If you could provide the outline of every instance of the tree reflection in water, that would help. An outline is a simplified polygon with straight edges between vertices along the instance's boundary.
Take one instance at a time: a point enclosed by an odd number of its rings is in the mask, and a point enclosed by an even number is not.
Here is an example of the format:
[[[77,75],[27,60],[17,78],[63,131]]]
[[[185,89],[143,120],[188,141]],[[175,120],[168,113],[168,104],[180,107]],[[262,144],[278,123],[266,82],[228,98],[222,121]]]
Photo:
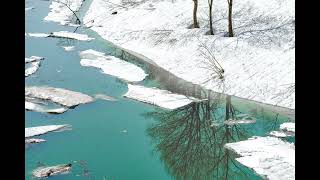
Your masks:
[[[226,109],[221,107],[222,99],[220,95],[215,98],[200,102],[195,102],[172,111],[168,111],[162,110],[149,113],[145,116],[155,119],[157,122],[147,129],[147,133],[150,135],[152,140],[155,144],[155,149],[160,153],[160,157],[169,173],[177,179],[194,179],[198,180],[213,179],[251,179],[255,176],[249,171],[234,160],[235,156],[234,154],[225,150],[223,146],[227,143],[246,139],[249,137],[246,131],[239,125],[230,126],[222,124],[225,118],[235,118],[235,111],[227,97]],[[249,173],[253,175],[248,176]]]

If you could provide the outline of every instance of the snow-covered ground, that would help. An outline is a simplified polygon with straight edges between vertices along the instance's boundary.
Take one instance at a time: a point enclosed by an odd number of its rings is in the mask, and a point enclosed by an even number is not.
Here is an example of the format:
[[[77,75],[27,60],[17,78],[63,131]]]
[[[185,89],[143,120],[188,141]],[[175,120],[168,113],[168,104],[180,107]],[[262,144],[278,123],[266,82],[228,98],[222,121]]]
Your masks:
[[[103,73],[111,75],[119,78],[129,82],[138,82],[143,80],[147,75],[142,68],[130,63],[112,56],[107,56],[103,53],[90,49],[80,52],[80,55],[81,59],[80,64],[83,66],[94,67],[102,69]]]
[[[229,143],[225,145],[226,148],[231,150],[235,152],[242,157],[236,158],[237,161],[246,166],[254,170],[258,174],[267,178],[271,180],[284,180],[295,179],[295,148],[294,144],[283,141],[278,138],[272,137],[254,137],[247,140],[233,143]]]
[[[198,101],[200,100],[191,97],[187,97],[183,95],[177,94],[175,94],[166,90],[163,90],[155,88],[150,88],[138,85],[134,85],[128,84],[128,92],[122,96],[132,99],[147,103],[168,109],[175,109],[186,105],[189,104],[194,101]]]
[[[69,25],[74,15],[72,11],[77,12],[80,8],[84,0],[53,0],[50,6],[51,11],[49,13],[44,19],[46,21],[51,21],[60,23],[62,25]]]
[[[89,37],[87,34],[82,34],[76,33],[65,31],[59,31],[57,32],[53,32],[49,34],[45,33],[25,33],[26,36],[35,37],[46,37],[63,38],[74,39],[82,41],[90,41],[94,39],[94,38]]]
[[[128,50],[152,60],[158,65],[179,77],[195,84],[199,84],[208,89],[247,99],[288,108],[295,109],[295,0],[289,0],[249,0],[235,1],[233,8],[233,22],[235,37],[225,37],[227,30],[227,0],[214,0],[213,11],[213,26],[215,30],[215,36],[205,35],[208,30],[208,6],[207,0],[199,0],[198,17],[200,29],[188,29],[192,22],[193,1],[179,0],[155,0],[151,1],[133,0],[129,1],[121,0],[93,0],[83,20],[85,25],[95,31],[105,39],[117,46]],[[208,47],[225,71],[223,82],[215,75],[205,54],[209,53],[204,47]],[[111,14],[116,10],[118,14]]]

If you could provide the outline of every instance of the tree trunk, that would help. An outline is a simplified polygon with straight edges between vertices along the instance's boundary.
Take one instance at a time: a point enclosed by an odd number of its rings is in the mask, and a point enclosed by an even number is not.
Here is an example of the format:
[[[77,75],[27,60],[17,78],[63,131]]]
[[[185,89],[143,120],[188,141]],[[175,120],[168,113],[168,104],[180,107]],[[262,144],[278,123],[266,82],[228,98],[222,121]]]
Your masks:
[[[212,23],[212,0],[210,0],[211,2],[209,5],[209,21],[210,31],[210,35],[214,35]]]
[[[228,27],[229,37],[233,37],[234,36],[232,24],[232,10],[233,0],[228,0],[229,9],[228,14]]]
[[[226,115],[225,120],[229,120],[230,119],[231,105],[231,96],[229,95],[227,95],[226,100]]]
[[[194,4],[193,15],[193,28],[199,28],[198,22],[197,19],[197,14],[198,0],[193,0]]]

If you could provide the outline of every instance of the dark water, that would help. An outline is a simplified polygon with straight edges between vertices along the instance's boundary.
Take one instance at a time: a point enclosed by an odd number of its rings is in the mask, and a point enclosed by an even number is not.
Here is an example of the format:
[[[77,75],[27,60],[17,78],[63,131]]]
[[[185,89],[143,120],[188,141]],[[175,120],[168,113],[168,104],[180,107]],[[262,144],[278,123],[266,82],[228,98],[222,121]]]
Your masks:
[[[288,117],[283,117],[275,113],[263,111],[259,107],[255,110],[245,108],[241,105],[233,106],[235,115],[246,112],[258,120],[255,124],[229,127],[222,125],[225,118],[225,97],[217,97],[208,101],[191,104],[173,111],[164,110],[153,106],[123,98],[122,96],[127,90],[127,84],[115,78],[102,73],[96,68],[81,67],[80,62],[79,51],[92,49],[110,54],[119,54],[116,50],[90,30],[79,28],[76,33],[85,33],[97,39],[90,42],[62,39],[26,37],[26,58],[33,55],[45,57],[39,70],[25,80],[26,85],[44,85],[69,89],[92,95],[99,93],[114,97],[117,101],[98,100],[89,104],[81,105],[62,114],[56,115],[25,111],[25,127],[55,124],[72,124],[72,130],[47,134],[39,137],[47,140],[47,142],[28,146],[25,151],[25,179],[32,179],[31,173],[39,164],[52,165],[67,163],[73,163],[72,173],[49,178],[58,180],[89,179],[95,180],[110,179],[154,179],[262,179],[235,161],[235,155],[230,152],[224,150],[223,145],[228,142],[238,141],[256,135],[264,136],[272,130],[277,130],[282,122],[288,121]],[[39,32],[46,33],[63,30],[74,31],[75,27],[67,27],[51,22],[44,22],[43,18],[48,14],[50,2],[38,0],[26,0],[26,7],[36,7],[26,12],[26,32]],[[150,76],[140,84],[165,88],[171,85],[164,80],[159,78],[149,66],[137,62],[131,59],[131,61],[142,67]],[[67,52],[60,46],[75,46],[75,50]],[[84,8],[88,7],[90,1],[85,1]],[[212,122],[219,124],[219,126],[211,126]],[[85,10],[81,9],[80,13],[82,17]],[[187,89],[188,92],[193,90]]]

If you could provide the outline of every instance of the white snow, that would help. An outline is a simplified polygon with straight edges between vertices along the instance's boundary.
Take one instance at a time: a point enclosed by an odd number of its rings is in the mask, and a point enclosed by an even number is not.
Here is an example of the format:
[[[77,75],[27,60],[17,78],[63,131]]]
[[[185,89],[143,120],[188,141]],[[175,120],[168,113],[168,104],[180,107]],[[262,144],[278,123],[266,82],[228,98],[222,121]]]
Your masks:
[[[236,37],[224,37],[227,30],[227,0],[215,0],[213,7],[213,25],[216,32],[214,36],[204,35],[208,30],[208,6],[207,0],[199,0],[198,18],[201,29],[188,29],[187,27],[192,24],[193,1],[177,0],[132,1],[131,6],[119,0],[93,0],[83,20],[85,25],[95,31],[105,39],[117,46],[135,53],[152,60],[158,65],[181,78],[217,92],[222,92],[242,98],[288,108],[295,109],[295,0],[272,0],[268,1],[262,0],[243,0],[234,2],[233,11],[233,24]],[[206,44],[225,71],[223,87],[220,80],[216,78],[209,66],[208,60],[201,55],[201,51],[205,51],[201,44]],[[119,8],[118,4],[128,7],[126,8]],[[118,11],[116,15],[111,14],[114,10]]]
[[[25,128],[25,138],[27,138],[40,135],[45,134],[49,132],[60,130],[61,130],[65,128],[70,127],[70,125],[66,124],[62,124],[64,125],[51,125],[41,126],[31,127]]]
[[[51,101],[59,104],[64,106],[71,107],[77,106],[77,105],[91,102],[95,99],[87,95],[82,93],[69,90],[60,88],[49,87],[41,86],[28,86],[30,87],[25,87],[25,96],[41,99],[47,100],[51,100]]]
[[[31,138],[29,139],[25,139],[25,144],[36,143],[46,142],[46,140],[42,139]]]
[[[48,177],[48,173],[50,172],[50,176],[61,174],[65,174],[70,172],[71,168],[72,167],[67,166],[67,164],[61,164],[63,165],[59,165],[47,167],[39,167],[36,169],[32,171],[32,175],[35,177],[39,178],[43,178]]]
[[[284,131],[273,131],[269,133],[270,136],[281,137],[279,138],[284,137],[288,137],[296,135],[292,132]]]
[[[34,7],[25,7],[25,11],[28,11],[34,9]]]
[[[94,39],[95,38],[90,38],[88,35],[84,34],[75,33],[66,31],[60,31],[58,32],[53,32],[48,36],[50,37],[65,38],[74,39],[82,41],[90,41]]]
[[[26,33],[26,35],[29,35],[31,37],[49,37],[50,35],[51,34],[43,33]]]
[[[43,19],[46,21],[51,21],[60,23],[62,25],[69,25],[71,22],[72,18],[74,15],[72,11],[77,12],[80,8],[83,2],[83,0],[53,0],[50,6],[49,7],[51,10],[48,15]],[[69,7],[69,8],[66,6],[67,4]]]
[[[62,46],[62,49],[63,47],[65,51],[70,51],[74,50],[75,47],[73,46]]]
[[[25,77],[29,76],[29,75],[33,74],[39,69],[40,65],[40,61],[34,61],[36,62],[31,62],[30,65],[31,66],[26,69],[25,70]]]
[[[47,108],[41,105],[31,102],[25,101],[25,109],[27,110],[39,112],[52,113],[59,114],[63,113],[69,109],[64,107],[58,108]]]
[[[32,56],[28,58],[25,58],[25,63],[28,63],[36,61],[44,60],[44,58],[42,57],[36,56]]]
[[[293,143],[284,142],[278,138],[272,137],[254,137],[247,140],[233,143],[229,143],[225,145],[226,148],[231,150],[235,152],[242,157],[236,158],[237,161],[246,166],[254,170],[258,174],[267,178],[271,180],[284,180],[295,179],[295,147]]]
[[[128,92],[122,96],[132,99],[147,103],[168,109],[175,109],[189,104],[194,101],[198,101],[198,100],[192,97],[187,97],[183,95],[177,94],[175,94],[169,91],[155,88],[150,88],[138,85],[134,85],[128,84]]]
[[[280,129],[284,131],[295,132],[295,123],[287,122],[288,123],[284,123],[280,125]]]
[[[81,59],[80,64],[83,66],[94,67],[102,69],[102,72],[119,78],[129,82],[138,82],[143,80],[147,75],[142,68],[139,67],[133,64],[120,59],[113,56],[107,56],[103,53],[91,49],[80,52],[80,55]]]

